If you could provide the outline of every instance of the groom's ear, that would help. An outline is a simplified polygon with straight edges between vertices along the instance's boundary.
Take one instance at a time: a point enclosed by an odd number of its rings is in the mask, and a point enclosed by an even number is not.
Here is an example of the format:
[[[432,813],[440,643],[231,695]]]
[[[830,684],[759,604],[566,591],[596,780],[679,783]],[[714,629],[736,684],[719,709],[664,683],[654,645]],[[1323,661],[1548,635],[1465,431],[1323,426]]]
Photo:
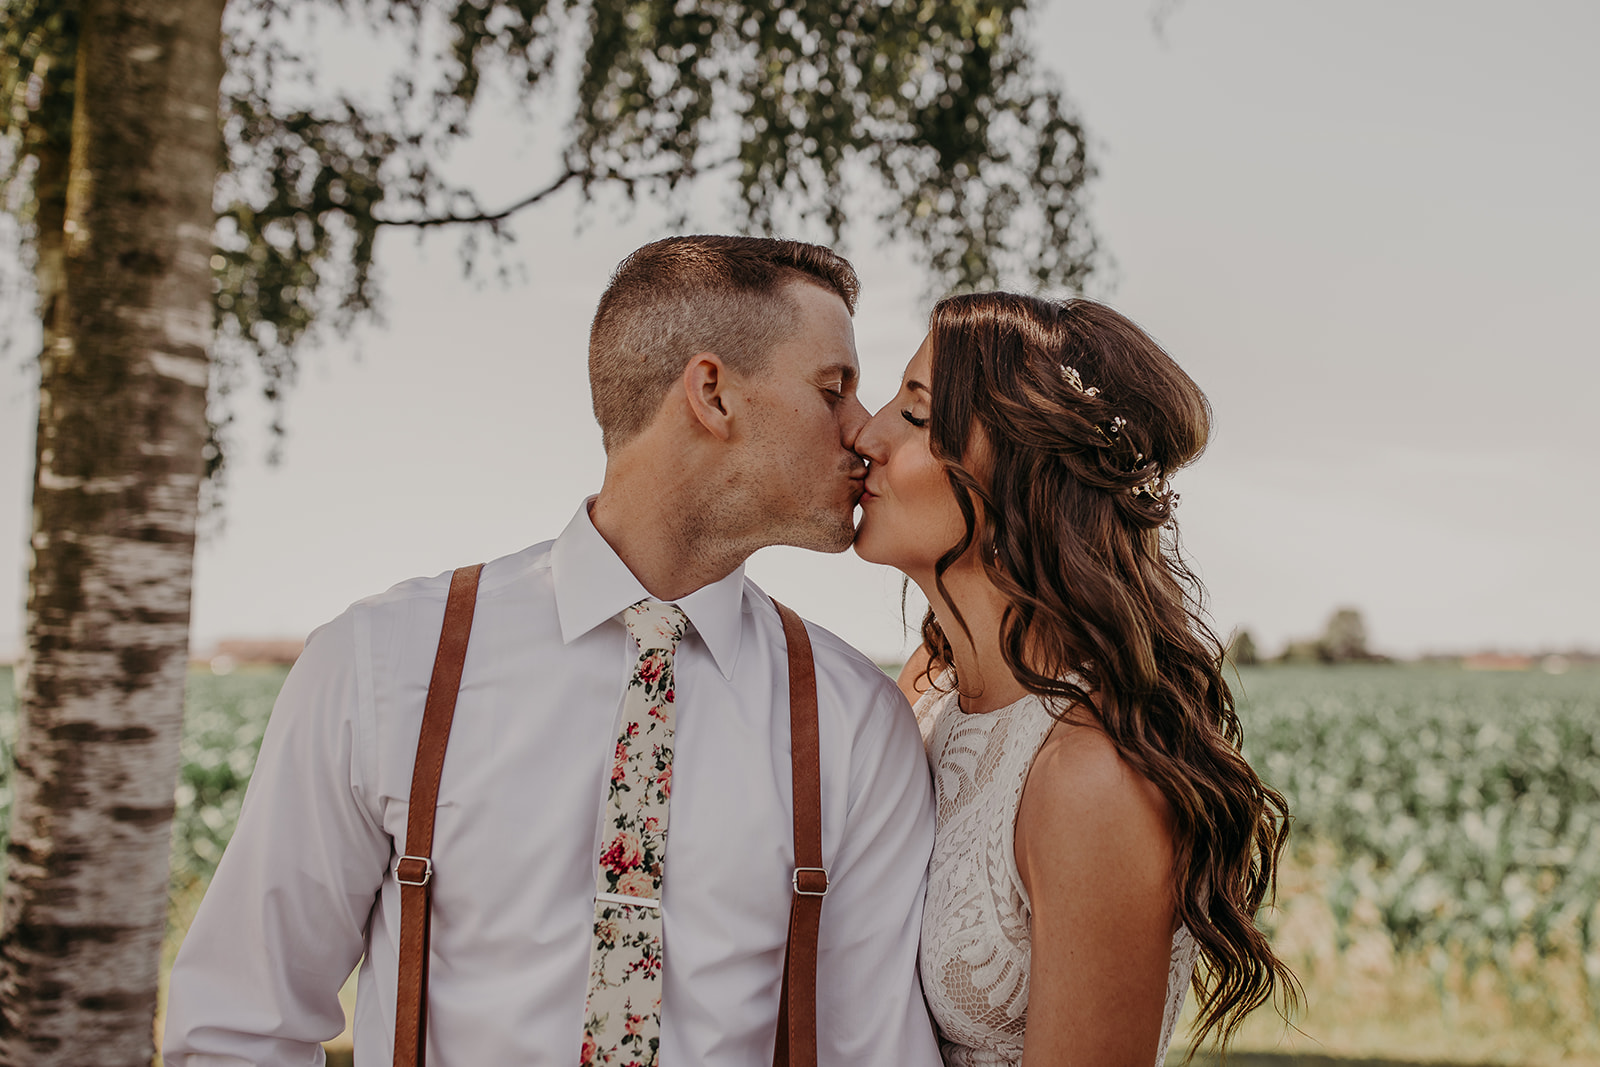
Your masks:
[[[703,428],[715,438],[727,442],[731,437],[736,388],[733,377],[719,356],[711,352],[700,352],[690,357],[686,364],[681,382],[690,411]]]

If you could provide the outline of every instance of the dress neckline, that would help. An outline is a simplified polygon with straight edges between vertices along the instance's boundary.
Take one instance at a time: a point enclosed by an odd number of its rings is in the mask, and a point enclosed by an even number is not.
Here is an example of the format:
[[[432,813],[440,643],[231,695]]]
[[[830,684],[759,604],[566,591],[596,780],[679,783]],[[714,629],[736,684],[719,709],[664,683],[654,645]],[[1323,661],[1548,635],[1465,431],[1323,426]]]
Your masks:
[[[939,687],[951,676],[949,670],[933,683],[933,690],[938,690],[939,694],[932,703],[930,710],[937,714],[945,713],[944,703],[954,698],[956,712],[964,717],[977,718],[1002,715],[1013,711],[1030,700],[1039,699],[1037,694],[1026,691],[1015,701],[986,712],[970,712],[961,706],[960,701],[961,694],[958,689],[940,690]]]
[[[942,702],[953,695],[956,699],[956,712],[964,717],[978,718],[1011,712],[1030,701],[1044,702],[1044,698],[1038,694],[1030,691],[1024,691],[1023,695],[1013,702],[987,712],[969,712],[960,705],[960,694],[958,689],[943,692],[932,706],[933,710],[943,712]],[[948,678],[951,672],[948,671],[933,684],[935,689]],[[1080,676],[1073,674],[1072,678],[1081,684],[1082,680]]]
[[[1025,692],[1023,696],[1007,704],[988,711],[978,712],[969,711],[961,706],[959,690],[955,690],[957,713],[964,716],[976,718],[990,716],[997,716],[1009,713],[1031,700],[1038,700],[1038,695],[1031,692]]]

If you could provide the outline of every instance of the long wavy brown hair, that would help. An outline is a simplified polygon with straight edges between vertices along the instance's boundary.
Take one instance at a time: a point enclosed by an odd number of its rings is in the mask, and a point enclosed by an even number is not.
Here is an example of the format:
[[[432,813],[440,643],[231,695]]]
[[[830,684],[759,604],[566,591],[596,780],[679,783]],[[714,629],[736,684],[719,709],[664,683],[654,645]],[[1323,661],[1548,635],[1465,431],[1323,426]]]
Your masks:
[[[1008,601],[1000,629],[1004,659],[1018,682],[1045,700],[1058,719],[1092,716],[1128,764],[1160,789],[1173,814],[1175,911],[1201,947],[1193,984],[1200,1005],[1194,1047],[1213,1036],[1224,1047],[1246,1014],[1281,993],[1286,1013],[1300,1002],[1299,985],[1254,921],[1259,908],[1276,893],[1276,873],[1289,828],[1285,798],[1264,783],[1241,755],[1242,730],[1223,671],[1223,647],[1202,616],[1203,588],[1180,552],[1168,476],[1201,454],[1210,432],[1210,406],[1203,392],[1147,334],[1120,313],[1087,299],[1057,301],[997,292],[946,298],[931,312],[931,450],[945,467],[967,531],[937,562],[936,583],[958,626],[967,627],[943,582],[948,569],[973,550]],[[954,666],[950,644],[931,610],[921,627],[933,677]]]

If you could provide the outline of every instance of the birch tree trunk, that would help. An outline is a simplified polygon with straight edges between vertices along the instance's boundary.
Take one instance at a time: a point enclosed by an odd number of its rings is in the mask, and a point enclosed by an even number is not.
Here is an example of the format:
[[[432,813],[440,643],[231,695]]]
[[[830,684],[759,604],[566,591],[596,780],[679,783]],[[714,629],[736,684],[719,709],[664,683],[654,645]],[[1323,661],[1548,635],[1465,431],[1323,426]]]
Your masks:
[[[149,1065],[160,947],[165,923],[171,822],[187,658],[190,585],[204,433],[211,295],[212,190],[218,165],[221,0],[79,0],[76,70],[59,289],[45,297],[47,349],[42,353],[26,651],[20,674],[13,824],[0,930],[0,1064]]]

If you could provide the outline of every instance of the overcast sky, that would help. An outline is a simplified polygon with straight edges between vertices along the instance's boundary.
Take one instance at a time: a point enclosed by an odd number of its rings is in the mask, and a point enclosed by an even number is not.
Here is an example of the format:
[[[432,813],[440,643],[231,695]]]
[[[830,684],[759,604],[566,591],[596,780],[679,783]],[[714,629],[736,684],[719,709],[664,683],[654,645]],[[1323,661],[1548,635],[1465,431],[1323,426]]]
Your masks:
[[[1090,289],[1142,323],[1207,390],[1218,415],[1211,450],[1176,480],[1184,540],[1208,585],[1217,628],[1249,627],[1268,651],[1316,631],[1336,606],[1360,607],[1378,648],[1398,653],[1488,647],[1600,646],[1596,487],[1600,214],[1592,187],[1600,167],[1600,4],[1587,0],[1497,3],[1456,0],[1185,0],[1156,33],[1144,0],[1056,0],[1042,10],[1034,39],[1090,126],[1099,167],[1092,215],[1117,265]],[[587,323],[611,267],[632,249],[664,232],[658,212],[594,209],[575,233],[576,197],[566,195],[518,219],[513,257],[526,277],[507,286],[462,281],[452,239],[388,236],[380,250],[387,323],[305,355],[282,467],[265,466],[265,411],[244,403],[224,528],[209,535],[198,556],[193,618],[196,649],[231,636],[302,636],[354,600],[408,577],[506,553],[556,535],[603,472],[599,436],[590,414],[584,360]],[[763,587],[882,660],[904,649],[898,575],[855,559],[769,549],[749,565]],[[846,243],[865,284],[857,328],[868,407],[886,403],[922,335],[927,306],[914,254],[858,227]],[[20,645],[35,402],[33,381],[15,353],[0,376],[0,655]],[[502,117],[457,162],[483,178],[486,204],[532,189],[551,169],[553,134]],[[709,197],[700,226],[723,230]]]

